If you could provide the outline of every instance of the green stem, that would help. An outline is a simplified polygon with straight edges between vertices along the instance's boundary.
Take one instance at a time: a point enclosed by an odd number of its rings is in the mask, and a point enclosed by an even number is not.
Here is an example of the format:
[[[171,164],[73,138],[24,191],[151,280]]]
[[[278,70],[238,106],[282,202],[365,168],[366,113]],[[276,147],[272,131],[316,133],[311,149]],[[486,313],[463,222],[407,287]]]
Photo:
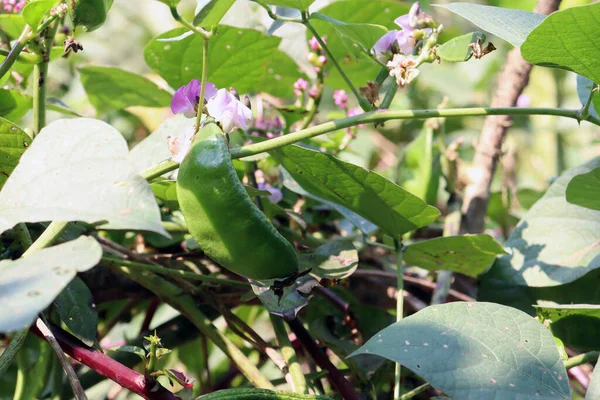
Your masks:
[[[303,23],[303,21],[295,18],[279,16],[273,12],[269,5],[265,4],[264,4],[260,1],[255,1],[258,5],[265,9],[271,19],[289,22]]]
[[[205,90],[207,81],[208,67],[208,56],[209,38],[204,36],[203,44],[203,48],[202,55],[203,53],[202,65],[201,88],[198,107],[196,120],[194,134],[195,134],[199,131],[201,119],[204,107],[204,102]]]
[[[390,106],[398,90],[398,84],[395,79],[392,79],[390,85],[387,90],[385,94],[384,98],[381,103],[379,109],[382,110],[389,109]]]
[[[402,243],[399,239],[394,239],[394,244],[397,261],[397,281],[396,318],[397,322],[402,320],[403,316],[403,288],[404,284],[403,267],[403,248]],[[400,363],[396,363],[395,368],[394,395],[394,399],[397,400],[401,398],[402,384],[401,382],[402,378],[402,367]]]
[[[109,264],[110,268],[124,274],[161,298],[174,308],[178,310],[192,322],[200,332],[210,340],[228,356],[236,365],[242,374],[257,388],[274,389],[273,385],[262,375],[253,362],[248,359],[241,350],[236,347],[232,342],[212,324],[211,320],[202,313],[191,296],[183,294],[178,287],[150,272],[140,272],[124,266],[115,266]]]
[[[600,355],[600,351],[593,351],[581,354],[570,358],[564,362],[565,368],[568,369],[584,364],[589,363],[595,363],[598,359]]]
[[[362,96],[358,90],[353,84],[339,64],[312,24],[311,24],[304,12],[303,17],[304,25],[310,30],[320,45],[322,49],[326,52],[328,58],[334,65],[344,80],[355,96],[360,106],[365,112],[371,110],[372,108],[371,104]]]
[[[555,108],[544,108],[532,107],[524,108],[512,107],[482,108],[429,109],[423,110],[381,110],[368,112],[354,116],[331,121],[317,125],[289,134],[231,150],[232,159],[237,159],[251,156],[289,145],[327,133],[360,124],[379,123],[392,120],[460,117],[473,116],[504,115],[550,115],[577,119],[579,110]],[[162,163],[147,170],[140,175],[147,180],[151,180],[176,169],[179,165],[172,161]],[[591,115],[585,120],[600,127],[600,119]]]
[[[400,400],[408,400],[412,398],[425,391],[431,387],[429,383],[425,383],[410,391],[406,393],[400,397]]]
[[[157,348],[157,342],[155,337],[153,337],[150,341],[149,361],[148,362],[147,372],[148,374],[152,374],[156,369],[156,364],[157,358],[156,354]]]
[[[197,27],[190,23],[180,16],[178,12],[176,7],[170,7],[170,11],[174,19],[198,35],[205,39],[209,39],[212,35],[213,32],[207,31],[200,27]]]
[[[245,282],[211,276],[196,274],[196,273],[173,269],[166,268],[156,265],[140,263],[133,261],[106,256],[102,256],[102,261],[112,267],[119,267],[123,266],[143,272],[144,271],[152,272],[164,275],[184,278],[214,284],[222,284],[245,289],[249,289],[249,284]]]
[[[4,351],[0,356],[0,376],[6,371],[11,364],[15,356],[23,344],[28,333],[28,329],[24,329],[17,332],[13,335],[9,344]]]
[[[38,238],[27,250],[23,255],[24,257],[36,251],[50,246],[58,239],[68,226],[69,222],[63,222],[53,221]]]
[[[46,124],[46,97],[49,61],[50,54],[53,42],[58,29],[58,23],[54,23],[43,31],[44,32],[42,54],[43,59],[41,63],[35,65],[33,73],[33,118],[34,122],[33,131],[33,138],[37,135]]]
[[[16,60],[17,60],[26,44],[30,40],[31,26],[26,25],[14,46],[0,66],[0,80],[8,72]]]
[[[39,26],[38,27],[35,32],[40,32],[47,28],[51,24],[61,16],[57,13],[49,18],[45,21]]]
[[[307,388],[306,380],[301,367],[296,358],[296,353],[292,346],[282,319],[272,314],[269,314],[278,343],[282,354],[285,359],[293,385],[292,390],[295,393],[304,394],[308,393]]]
[[[40,63],[43,59],[43,58],[40,54],[36,53],[22,53],[17,56],[17,57],[16,61],[21,62],[27,64],[36,64]],[[0,56],[2,56],[6,57],[10,55],[10,51],[4,50],[5,49],[0,49]]]
[[[599,85],[594,85],[590,91],[588,98],[585,104],[579,112],[579,117],[581,120],[585,120],[589,115],[589,110],[592,103],[593,97],[595,92],[599,91]]]

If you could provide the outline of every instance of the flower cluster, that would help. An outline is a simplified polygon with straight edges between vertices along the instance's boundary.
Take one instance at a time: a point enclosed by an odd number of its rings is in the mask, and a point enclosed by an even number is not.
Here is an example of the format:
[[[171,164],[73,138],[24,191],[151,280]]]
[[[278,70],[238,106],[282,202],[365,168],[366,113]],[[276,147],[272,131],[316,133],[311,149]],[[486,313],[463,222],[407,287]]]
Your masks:
[[[335,90],[333,94],[334,103],[339,107],[343,109],[347,109],[347,104],[348,98],[347,94],[345,90]]]
[[[24,0],[0,0],[0,4],[2,5],[2,10],[9,13],[19,13],[26,4],[26,1]]]
[[[416,67],[416,62],[413,58],[405,56],[401,54],[394,54],[393,59],[387,63],[387,66],[390,70],[390,76],[395,77],[397,84],[401,87],[403,87],[411,82],[415,78],[419,75],[419,71]]]
[[[425,26],[433,26],[433,22],[431,18],[421,10],[418,2],[415,2],[411,8],[408,14],[399,17],[394,21],[402,30],[390,30],[379,39],[373,47],[373,51],[377,54],[390,52],[395,53],[401,53],[407,55],[411,55],[419,39],[423,37],[431,34],[432,29]]]
[[[208,114],[221,124],[223,130],[228,133],[237,128],[246,129],[247,125],[246,123],[252,119],[252,113],[250,109],[240,101],[236,95],[225,89],[217,89],[214,84],[207,82],[204,92],[204,98],[202,104],[206,103],[206,107]],[[200,96],[202,85],[197,79],[193,79],[189,84],[179,88],[174,95],[171,104],[171,109],[173,113],[182,113],[189,118],[196,116],[200,102]]]
[[[307,55],[307,59],[309,63],[313,65],[313,68],[315,72],[319,73],[327,61],[324,51],[320,45],[316,37],[312,37],[308,42],[311,50]],[[326,38],[322,36],[321,40],[326,44]]]

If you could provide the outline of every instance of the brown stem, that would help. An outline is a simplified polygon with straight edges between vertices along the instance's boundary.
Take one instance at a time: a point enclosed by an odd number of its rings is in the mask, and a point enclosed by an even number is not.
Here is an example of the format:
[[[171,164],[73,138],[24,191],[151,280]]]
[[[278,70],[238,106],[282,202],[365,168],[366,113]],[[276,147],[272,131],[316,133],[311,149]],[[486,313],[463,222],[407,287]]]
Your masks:
[[[296,336],[302,343],[305,348],[319,367],[329,372],[327,377],[331,383],[345,400],[361,400],[361,396],[355,391],[353,387],[333,364],[317,344],[298,318],[288,322],[289,326]]]
[[[99,351],[85,345],[73,336],[59,328],[49,325],[48,327],[64,352],[76,360],[92,369],[101,375],[117,383],[121,386],[137,394],[147,400],[179,400],[180,398],[164,388],[157,381],[151,382],[147,380],[143,376],[121,364]],[[36,326],[31,326],[30,331],[42,339],[46,340],[46,338]]]
[[[462,230],[467,233],[482,233],[490,194],[490,187],[500,153],[503,140],[512,121],[512,117],[508,115],[502,116],[488,116],[485,121],[473,159],[473,164],[470,175],[470,181],[465,189],[462,209],[463,217]],[[498,78],[498,84],[490,107],[515,107],[518,98],[528,83],[532,66],[521,57],[519,47],[509,51],[503,70]],[[557,10],[562,0],[539,0],[534,12],[542,14],[549,14]]]

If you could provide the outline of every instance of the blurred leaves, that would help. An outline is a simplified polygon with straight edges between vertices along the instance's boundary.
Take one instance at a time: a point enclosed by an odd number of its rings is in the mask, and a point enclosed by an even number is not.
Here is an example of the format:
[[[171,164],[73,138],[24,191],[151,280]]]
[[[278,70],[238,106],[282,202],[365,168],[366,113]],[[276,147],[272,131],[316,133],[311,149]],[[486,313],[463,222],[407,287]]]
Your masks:
[[[593,210],[600,211],[600,167],[594,169],[589,172],[573,177],[568,184],[566,191],[566,198],[569,203],[573,204]]]
[[[553,335],[559,338],[568,346],[583,350],[600,350],[600,343],[598,343],[597,338],[600,334],[600,305],[582,304],[561,304],[557,305],[535,306],[538,318],[541,323],[549,323]]]
[[[22,130],[18,126],[7,120],[0,118],[0,188],[2,188],[17,165],[21,156],[23,155],[31,143],[31,138]],[[0,101],[3,100],[1,90],[0,92]]]

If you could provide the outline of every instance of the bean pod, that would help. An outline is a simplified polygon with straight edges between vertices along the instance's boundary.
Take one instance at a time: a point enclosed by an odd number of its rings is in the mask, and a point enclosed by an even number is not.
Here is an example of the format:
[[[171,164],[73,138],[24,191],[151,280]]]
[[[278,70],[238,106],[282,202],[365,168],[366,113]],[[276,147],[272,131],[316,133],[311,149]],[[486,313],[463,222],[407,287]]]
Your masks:
[[[205,254],[218,263],[231,271],[248,278],[258,280],[285,278],[298,272],[298,259],[295,249],[276,229],[252,201],[237,176],[233,165],[224,134],[216,124],[210,123],[199,131],[194,140],[188,153],[180,165],[177,181],[177,195],[181,210],[188,226],[189,231]]]

